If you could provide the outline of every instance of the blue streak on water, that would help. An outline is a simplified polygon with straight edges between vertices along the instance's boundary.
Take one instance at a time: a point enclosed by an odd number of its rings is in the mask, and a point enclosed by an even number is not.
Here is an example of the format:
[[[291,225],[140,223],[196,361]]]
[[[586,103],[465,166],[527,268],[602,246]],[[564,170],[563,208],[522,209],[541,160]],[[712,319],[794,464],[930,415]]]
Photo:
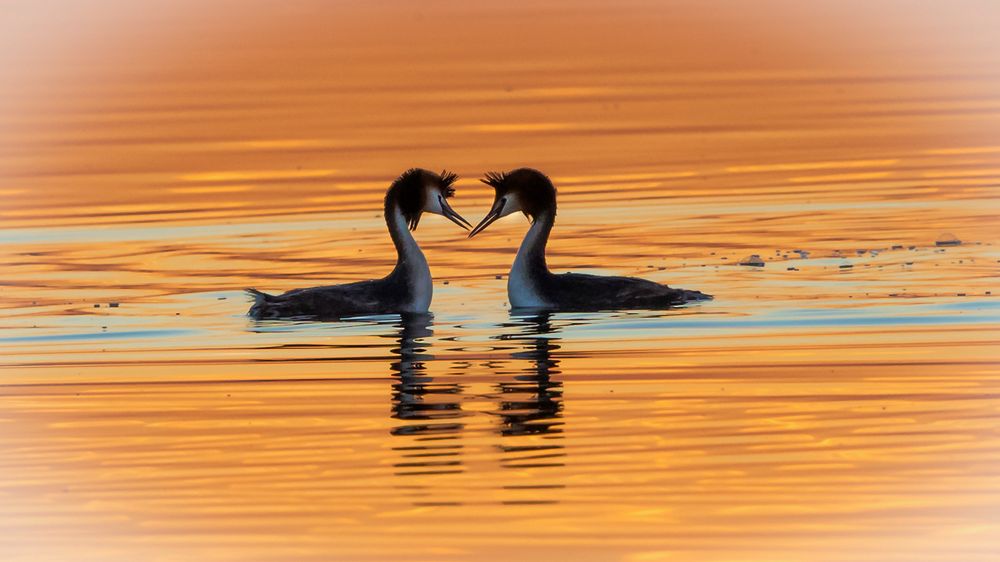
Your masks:
[[[120,332],[116,331],[93,333],[63,334],[28,336],[21,336],[5,338],[0,338],[0,342],[6,343],[60,341],[114,340],[119,339],[154,338],[193,335],[200,330],[182,329],[165,329],[163,330],[137,330]]]
[[[696,321],[684,320],[680,321],[670,320],[627,322],[616,322],[613,327],[625,329],[639,329],[658,328],[675,329],[679,328],[694,329],[780,327],[799,327],[899,325],[970,324],[993,323],[1000,322],[1000,316],[976,317],[954,315],[942,316],[891,316],[812,318],[763,319],[757,320],[702,320]],[[578,330],[606,330],[612,326],[593,324],[577,327]]]
[[[139,225],[116,225],[99,228],[93,226],[71,227],[0,229],[0,244],[28,244],[86,240],[90,243],[129,241],[151,241],[193,239],[202,240],[227,236],[250,235],[269,235],[276,231],[313,231],[321,228],[335,217],[338,229],[363,228],[377,225],[378,221],[361,217],[361,212],[352,216],[307,214],[294,221],[199,225],[174,225],[162,226],[145,224]]]
[[[944,310],[995,310],[1000,309],[1000,301],[995,300],[991,301],[974,300],[972,301],[967,301],[946,303],[942,303],[928,306],[930,308]]]

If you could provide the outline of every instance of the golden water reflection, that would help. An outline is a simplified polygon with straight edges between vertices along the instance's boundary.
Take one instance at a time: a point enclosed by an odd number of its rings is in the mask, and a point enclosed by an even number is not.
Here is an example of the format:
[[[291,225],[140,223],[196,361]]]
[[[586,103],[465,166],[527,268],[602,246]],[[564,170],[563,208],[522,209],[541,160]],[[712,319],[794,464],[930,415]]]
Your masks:
[[[997,277],[1000,203],[1000,13],[992,2],[821,2],[431,2],[198,2],[14,2],[0,19],[0,561],[564,560],[690,561],[991,561],[999,558],[1000,465]],[[243,287],[273,291],[365,279],[388,273],[394,258],[379,205],[389,181],[411,165],[458,172],[456,210],[471,219],[485,214],[493,194],[475,179],[485,172],[526,165],[545,170],[559,189],[559,214],[547,257],[552,269],[635,275],[715,295],[716,300],[670,311],[509,316],[505,277],[526,223],[512,216],[470,241],[440,217],[425,217],[416,234],[435,275],[433,318],[377,317],[337,323],[248,321]],[[765,267],[736,265],[756,253]],[[948,234],[962,244],[937,245]]]

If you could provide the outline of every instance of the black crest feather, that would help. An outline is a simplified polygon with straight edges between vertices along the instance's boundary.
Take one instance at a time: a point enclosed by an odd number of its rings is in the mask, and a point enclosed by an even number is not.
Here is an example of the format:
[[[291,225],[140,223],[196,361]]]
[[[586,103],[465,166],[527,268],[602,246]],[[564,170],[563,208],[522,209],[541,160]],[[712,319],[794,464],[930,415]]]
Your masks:
[[[426,171],[418,168],[411,168],[402,173],[392,184],[387,192],[385,200],[385,211],[387,218],[392,211],[392,205],[397,205],[407,222],[410,229],[414,230],[418,224],[424,203],[424,196],[423,183]]]
[[[442,192],[446,198],[454,196],[455,192],[453,185],[458,177],[455,173],[443,170],[440,175],[441,178],[440,185]]]
[[[479,180],[483,183],[491,186],[495,188],[501,188],[507,178],[507,172],[495,172],[491,171],[486,173],[484,178]]]

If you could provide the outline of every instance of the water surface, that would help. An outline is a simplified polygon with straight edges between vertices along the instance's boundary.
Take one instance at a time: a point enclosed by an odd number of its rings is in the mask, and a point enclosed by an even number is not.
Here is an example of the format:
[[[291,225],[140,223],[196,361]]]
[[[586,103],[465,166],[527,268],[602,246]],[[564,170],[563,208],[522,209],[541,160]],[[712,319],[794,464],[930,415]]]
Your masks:
[[[1000,157],[1000,67],[993,5],[969,2],[954,10],[913,10],[893,4],[712,4],[583,4],[326,6],[303,1],[280,11],[260,5],[187,8],[152,3],[144,10],[42,12],[24,8],[8,17],[7,80],[1,81],[0,178],[0,558],[7,560],[411,560],[986,561],[1000,557],[1000,371],[997,367]],[[561,206],[548,257],[552,269],[635,275],[716,295],[716,300],[667,311],[519,315],[508,312],[504,278],[527,223],[511,216],[473,240],[440,217],[425,217],[416,233],[436,276],[432,316],[359,318],[337,323],[250,321],[243,286],[270,291],[369,278],[389,270],[394,259],[379,205],[388,182],[410,165],[458,171],[455,208],[472,221],[486,213],[493,193],[475,180],[484,171],[533,165],[553,176]],[[33,24],[47,31],[48,41],[23,34]],[[736,265],[756,253],[765,267]],[[962,244],[937,246],[947,233]]]

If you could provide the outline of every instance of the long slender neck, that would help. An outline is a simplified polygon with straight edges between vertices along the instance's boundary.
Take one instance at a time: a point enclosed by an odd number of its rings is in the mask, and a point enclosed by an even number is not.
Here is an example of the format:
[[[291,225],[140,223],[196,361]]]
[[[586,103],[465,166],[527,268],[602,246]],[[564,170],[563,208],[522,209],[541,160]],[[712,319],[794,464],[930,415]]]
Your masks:
[[[511,306],[517,308],[544,308],[550,305],[551,298],[545,295],[546,278],[551,275],[548,270],[545,258],[545,249],[554,221],[554,212],[550,211],[536,216],[534,222],[522,242],[510,271],[508,282],[508,296]]]
[[[545,256],[545,250],[554,222],[555,212],[547,211],[536,217],[520,245],[514,264],[515,267],[522,267],[531,272],[548,272]]]
[[[401,277],[410,281],[412,287],[416,290],[422,289],[424,284],[430,285],[430,272],[426,259],[412,235],[408,227],[407,222],[396,201],[390,200],[386,202],[385,213],[385,218],[390,235],[397,252],[397,260],[396,265],[389,277]]]

